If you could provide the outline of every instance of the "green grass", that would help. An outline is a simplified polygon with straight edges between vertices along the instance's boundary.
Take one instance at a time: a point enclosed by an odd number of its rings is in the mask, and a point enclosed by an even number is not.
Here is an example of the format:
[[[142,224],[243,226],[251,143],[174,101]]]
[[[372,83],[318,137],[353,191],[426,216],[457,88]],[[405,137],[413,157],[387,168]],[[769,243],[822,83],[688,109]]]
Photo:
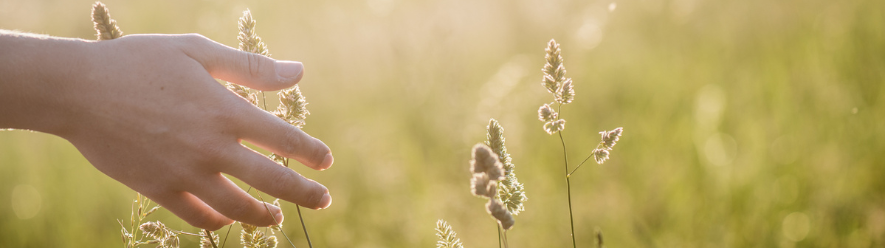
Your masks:
[[[580,157],[595,148],[600,130],[622,126],[628,131],[604,166],[585,166],[571,178],[578,246],[591,247],[596,226],[604,232],[607,247],[868,247],[885,245],[885,154],[885,14],[883,1],[617,1],[615,12],[608,12],[609,1],[391,1],[353,1],[336,2],[308,1],[250,2],[104,1],[125,33],[200,33],[222,43],[236,47],[236,20],[247,6],[261,22],[259,31],[276,58],[303,61],[307,70],[300,89],[310,98],[311,122],[304,130],[326,142],[336,154],[336,165],[321,173],[294,164],[295,170],[328,186],[334,198],[331,209],[305,212],[315,247],[432,247],[436,241],[433,223],[442,217],[455,228],[462,242],[472,247],[494,247],[496,243],[487,215],[469,193],[468,148],[484,139],[487,118],[496,118],[507,126],[507,146],[530,198],[509,237],[510,247],[565,247],[571,244],[559,141],[543,132],[536,117],[537,106],[550,96],[540,85],[545,43],[553,37],[561,43],[569,77],[575,81],[576,100],[561,110],[568,122],[564,137],[570,153]],[[133,191],[96,171],[67,141],[46,134],[0,131],[0,246],[112,247],[121,244],[116,219],[128,218]],[[89,14],[92,1],[11,1],[0,6],[0,28],[94,40]],[[31,185],[40,193],[40,209],[34,217],[22,220],[13,212],[12,192],[16,185]],[[296,244],[303,243],[291,203],[285,203],[287,232]],[[172,229],[191,228],[164,210],[155,215]],[[182,246],[193,247],[199,240],[182,238]],[[802,240],[790,240],[808,229]],[[791,217],[805,215],[807,223]]]

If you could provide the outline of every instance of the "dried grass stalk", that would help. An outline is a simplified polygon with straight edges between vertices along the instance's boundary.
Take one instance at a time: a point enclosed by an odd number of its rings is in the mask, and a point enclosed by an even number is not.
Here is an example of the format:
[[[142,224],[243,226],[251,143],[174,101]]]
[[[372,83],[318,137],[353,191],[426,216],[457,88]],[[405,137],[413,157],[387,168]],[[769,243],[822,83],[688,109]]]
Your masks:
[[[101,2],[97,2],[93,5],[92,14],[92,20],[94,24],[94,28],[97,33],[97,40],[108,40],[115,39],[120,37],[124,34],[117,25],[116,21],[110,17],[108,8]]]

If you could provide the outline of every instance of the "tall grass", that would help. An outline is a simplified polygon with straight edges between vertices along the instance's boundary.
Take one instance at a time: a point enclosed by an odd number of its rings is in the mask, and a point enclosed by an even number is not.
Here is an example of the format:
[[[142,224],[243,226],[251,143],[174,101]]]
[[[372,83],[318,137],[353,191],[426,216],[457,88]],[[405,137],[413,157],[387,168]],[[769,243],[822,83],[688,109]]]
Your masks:
[[[476,145],[473,149],[473,158],[470,162],[470,170],[473,175],[470,181],[473,195],[488,198],[487,211],[499,223],[498,238],[505,247],[509,247],[506,234],[509,229],[513,226],[515,221],[512,216],[524,210],[523,202],[527,200],[525,193],[525,186],[518,182],[511,159],[504,144],[505,140],[503,128],[496,119],[491,119],[487,128],[487,139],[484,145]],[[542,70],[543,74],[542,85],[553,97],[553,102],[543,104],[538,110],[538,119],[543,122],[542,129],[549,134],[557,133],[562,146],[564,166],[564,176],[566,180],[566,193],[568,202],[570,234],[573,247],[577,247],[575,236],[571,183],[570,178],[580,167],[592,157],[599,164],[603,164],[622,134],[623,128],[619,127],[612,130],[600,132],[601,136],[601,141],[578,166],[571,170],[568,164],[568,156],[566,144],[562,134],[565,127],[565,120],[561,114],[563,105],[570,103],[575,99],[575,91],[572,79],[567,77],[560,46],[555,40],[550,40],[547,45],[545,58],[546,62]],[[456,234],[445,221],[439,219],[437,229],[440,240],[437,244],[438,248],[452,247],[452,240]],[[597,231],[598,246],[602,246],[602,233]],[[498,182],[502,182],[503,187],[497,187]],[[551,105],[557,105],[557,110],[552,109]],[[460,242],[456,244],[461,247]]]

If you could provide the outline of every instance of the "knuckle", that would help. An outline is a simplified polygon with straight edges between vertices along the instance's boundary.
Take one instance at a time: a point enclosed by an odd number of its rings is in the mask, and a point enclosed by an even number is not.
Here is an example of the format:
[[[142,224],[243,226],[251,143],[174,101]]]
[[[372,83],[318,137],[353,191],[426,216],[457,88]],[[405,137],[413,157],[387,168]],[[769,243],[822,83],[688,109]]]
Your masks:
[[[191,45],[202,45],[208,42],[210,42],[210,39],[200,34],[196,33],[191,33],[187,34],[183,34],[178,36],[179,39],[184,43]]]
[[[262,68],[266,66],[268,58],[258,54],[245,52],[241,52],[245,54],[247,64],[249,70],[250,76],[255,77],[261,77],[263,72]]]
[[[283,140],[280,148],[283,153],[290,157],[296,155],[304,147],[304,143],[307,142],[302,135],[298,129],[292,128],[287,127],[282,136]]]
[[[248,216],[253,211],[254,200],[247,201],[228,201],[226,208],[227,209],[225,215],[231,218],[236,219],[242,219]]]
[[[196,164],[201,165],[213,165],[219,162],[225,160],[229,153],[225,146],[221,142],[217,142],[209,140],[202,140],[198,142],[196,151],[193,153],[195,157],[194,159]]]
[[[281,171],[283,173],[271,171],[269,174],[271,174],[270,180],[268,186],[267,192],[276,195],[284,195],[286,191],[290,189],[297,184],[297,174],[293,171],[286,169]]]

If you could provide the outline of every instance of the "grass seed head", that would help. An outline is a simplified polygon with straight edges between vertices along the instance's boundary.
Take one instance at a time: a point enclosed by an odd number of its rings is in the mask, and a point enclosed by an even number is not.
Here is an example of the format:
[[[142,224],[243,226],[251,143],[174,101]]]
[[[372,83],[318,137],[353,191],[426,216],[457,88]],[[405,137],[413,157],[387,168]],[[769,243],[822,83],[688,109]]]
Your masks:
[[[555,40],[551,39],[548,43],[545,56],[546,62],[542,70],[544,74],[542,81],[542,85],[546,88],[548,92],[553,94],[556,102],[560,104],[566,104],[571,103],[575,95],[574,87],[570,78],[565,77],[567,71],[566,71],[561,53],[560,45]]]
[[[463,248],[461,241],[457,238],[457,234],[450,225],[445,222],[445,221],[440,219],[437,223],[436,228],[436,235],[439,239],[437,242],[437,248]]]
[[[602,145],[605,149],[610,150],[611,150],[614,145],[616,144],[620,137],[623,130],[622,126],[607,132],[606,131],[600,132],[602,141]]]
[[[594,149],[593,152],[594,157],[596,162],[599,164],[603,164],[605,160],[607,160],[609,157],[610,152],[606,149]]]
[[[146,222],[139,226],[139,228],[143,233],[152,238],[156,240],[165,240],[169,236],[166,228],[164,224],[158,221],[156,222]]]
[[[266,45],[257,34],[255,31],[256,21],[252,18],[251,11],[247,9],[243,12],[243,16],[239,20],[239,30],[238,37],[240,50],[266,56],[270,56],[269,52]]]
[[[558,119],[558,120],[545,123],[543,127],[546,132],[551,135],[557,132],[564,130],[565,122],[567,122],[563,119]]]
[[[504,179],[504,171],[503,166],[500,162],[497,155],[495,155],[491,148],[483,144],[476,144],[473,149],[473,158],[471,161],[471,170],[475,173],[484,173],[488,176],[490,180],[494,180],[498,181]]]
[[[562,85],[559,90],[555,95],[555,100],[560,103],[565,104],[571,103],[574,99],[575,95],[574,87],[571,78],[569,78],[565,80],[565,81]]]
[[[162,247],[175,248],[179,248],[180,244],[180,241],[178,236],[177,235],[173,235],[168,237],[161,243],[165,246]]]
[[[211,236],[211,237],[206,235],[207,230],[201,230],[200,248],[215,248],[219,243],[219,236],[213,232],[207,232],[212,235]]]
[[[508,152],[505,144],[504,129],[496,119],[490,119],[487,129],[487,141],[484,143],[491,148],[498,157],[504,169],[504,179],[498,182],[497,193],[498,199],[502,201],[506,207],[514,216],[524,210],[524,203],[527,199],[523,184],[519,182],[515,172],[515,166],[512,162],[512,158]]]
[[[292,125],[301,128],[306,124],[305,120],[310,113],[307,109],[308,102],[301,92],[299,87],[296,85],[294,87],[282,90],[278,92],[280,103],[278,110],[274,112],[274,114]]]
[[[471,179],[471,185],[472,193],[477,196],[484,197],[488,197],[489,194],[488,189],[488,185],[490,181],[485,173],[474,173]]]
[[[545,122],[551,122],[557,119],[558,118],[558,114],[550,105],[545,103],[545,104],[540,107],[538,111],[538,116],[540,121]]]
[[[515,220],[509,211],[507,211],[502,202],[496,199],[490,199],[488,203],[486,204],[487,210],[490,215],[497,220],[503,229],[508,230],[515,224]]]
[[[258,102],[258,95],[250,89],[247,87],[240,85],[228,82],[226,82],[225,87],[232,91],[249,102],[250,103],[257,106]]]
[[[92,14],[92,19],[94,24],[94,28],[97,33],[96,35],[98,40],[108,40],[115,39],[120,37],[124,34],[117,25],[115,20],[110,17],[109,11],[105,5],[101,2],[97,2],[93,5]]]

